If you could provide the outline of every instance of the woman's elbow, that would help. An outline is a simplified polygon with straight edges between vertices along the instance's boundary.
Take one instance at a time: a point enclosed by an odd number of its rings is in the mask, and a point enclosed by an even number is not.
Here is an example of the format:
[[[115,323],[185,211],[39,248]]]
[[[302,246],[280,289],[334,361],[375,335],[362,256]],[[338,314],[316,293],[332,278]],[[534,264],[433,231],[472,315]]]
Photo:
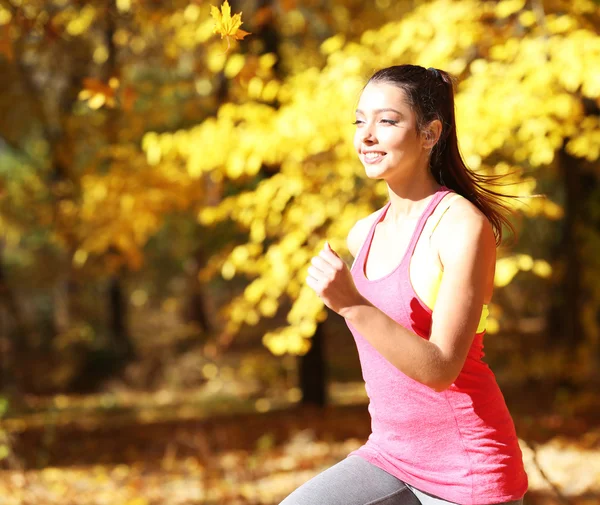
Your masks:
[[[430,386],[435,392],[439,393],[443,392],[447,389],[448,389],[451,384],[444,384],[440,385]]]
[[[448,389],[455,381],[457,377],[457,374],[453,374],[451,375],[439,376],[434,379],[427,384],[432,390],[439,393],[444,391]]]

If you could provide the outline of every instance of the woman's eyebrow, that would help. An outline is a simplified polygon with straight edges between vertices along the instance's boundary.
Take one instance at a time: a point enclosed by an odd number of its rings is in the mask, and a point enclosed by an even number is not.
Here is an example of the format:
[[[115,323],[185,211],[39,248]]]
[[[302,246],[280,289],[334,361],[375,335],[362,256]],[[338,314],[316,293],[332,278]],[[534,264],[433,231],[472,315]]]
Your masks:
[[[394,112],[400,115],[402,115],[403,114],[399,111],[395,109],[391,108],[382,108],[380,109],[374,109],[373,113],[390,112]],[[364,115],[364,112],[359,109],[356,109],[356,113],[359,113]]]

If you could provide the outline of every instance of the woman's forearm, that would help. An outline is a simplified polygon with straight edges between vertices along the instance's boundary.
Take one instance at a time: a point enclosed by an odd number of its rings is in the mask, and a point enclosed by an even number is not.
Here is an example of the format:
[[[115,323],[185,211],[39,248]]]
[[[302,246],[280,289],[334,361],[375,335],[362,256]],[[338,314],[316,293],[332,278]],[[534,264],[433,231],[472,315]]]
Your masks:
[[[448,385],[447,369],[441,351],[439,347],[397,323],[363,297],[363,301],[359,304],[345,308],[340,313],[377,351],[393,365],[409,377],[428,386],[437,391],[445,389]]]

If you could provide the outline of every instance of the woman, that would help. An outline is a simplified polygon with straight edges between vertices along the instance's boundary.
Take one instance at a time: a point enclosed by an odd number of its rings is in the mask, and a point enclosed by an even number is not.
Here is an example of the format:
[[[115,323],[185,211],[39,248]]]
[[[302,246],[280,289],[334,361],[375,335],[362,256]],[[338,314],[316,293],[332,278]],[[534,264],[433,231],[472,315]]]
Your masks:
[[[501,243],[502,222],[512,229],[496,193],[477,184],[484,179],[491,184],[495,177],[485,178],[467,170],[457,146],[452,79],[445,71],[402,64],[377,71],[369,80],[361,94],[356,115],[355,147],[369,177],[386,180],[390,200],[383,208],[356,223],[346,239],[355,260],[350,270],[328,244],[311,262],[306,281],[331,309],[343,316],[356,341],[368,398],[373,430],[365,444],[342,461],[312,479],[289,495],[281,505],[454,504],[468,505],[521,504],[528,485],[514,425],[492,371],[482,359],[488,306],[492,296],[497,244]]]

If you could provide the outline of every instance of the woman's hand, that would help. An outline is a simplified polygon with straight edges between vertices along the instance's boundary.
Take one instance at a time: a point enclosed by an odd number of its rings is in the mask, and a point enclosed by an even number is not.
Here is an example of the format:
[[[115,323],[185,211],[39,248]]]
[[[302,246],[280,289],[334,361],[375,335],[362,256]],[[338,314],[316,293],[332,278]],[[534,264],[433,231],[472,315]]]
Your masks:
[[[320,252],[318,256],[314,256],[308,269],[308,275],[305,282],[312,288],[328,307],[337,313],[343,316],[344,310],[358,304],[364,303],[364,299],[357,290],[350,272],[344,261],[334,252],[327,241],[325,246]]]

